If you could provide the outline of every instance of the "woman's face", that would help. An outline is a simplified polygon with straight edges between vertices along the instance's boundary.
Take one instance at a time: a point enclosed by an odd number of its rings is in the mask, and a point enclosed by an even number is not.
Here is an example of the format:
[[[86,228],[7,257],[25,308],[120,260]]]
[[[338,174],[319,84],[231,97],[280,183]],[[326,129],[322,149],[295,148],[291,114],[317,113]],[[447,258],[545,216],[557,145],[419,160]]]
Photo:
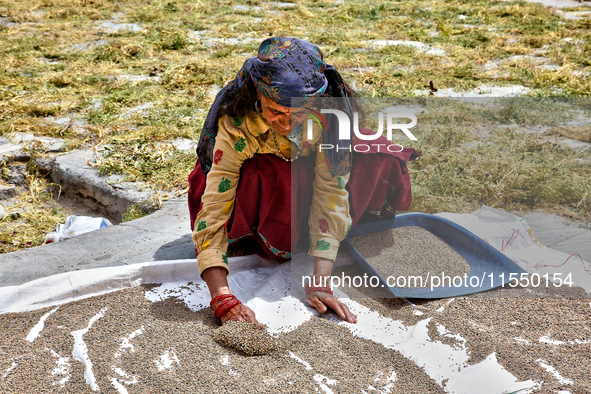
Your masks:
[[[263,96],[258,91],[256,96],[261,100],[261,104],[263,115],[267,121],[271,124],[274,130],[281,135],[289,135],[292,131],[292,126],[294,130],[299,124],[305,120],[306,116],[306,107],[299,107],[291,108],[282,106]]]

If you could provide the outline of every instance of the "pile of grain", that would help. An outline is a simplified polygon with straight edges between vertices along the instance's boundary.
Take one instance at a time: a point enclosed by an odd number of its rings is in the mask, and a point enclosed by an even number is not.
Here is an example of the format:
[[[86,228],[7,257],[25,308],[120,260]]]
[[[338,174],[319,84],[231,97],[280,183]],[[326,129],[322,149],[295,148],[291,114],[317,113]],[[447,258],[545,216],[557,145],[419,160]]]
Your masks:
[[[0,314],[0,393],[93,392],[85,378],[85,365],[72,356],[74,338],[71,333],[86,328],[99,311],[104,312],[83,336],[92,364],[91,368],[101,392],[112,393],[180,392],[213,393],[274,393],[316,392],[353,393],[365,392],[420,393],[442,393],[446,391],[426,374],[425,370],[398,352],[356,335],[339,322],[315,316],[292,331],[280,335],[278,340],[290,353],[282,356],[246,356],[242,353],[231,351],[212,340],[220,324],[208,307],[194,312],[180,300],[172,298],[157,302],[149,302],[143,294],[154,286],[141,286],[62,305],[45,320],[44,327],[32,343],[25,338],[42,316],[56,307],[20,313]],[[370,299],[362,298],[357,301],[385,317],[403,322],[407,327],[429,319],[429,337],[451,346],[466,347],[470,364],[480,362],[493,354],[506,369],[521,381],[532,379],[541,383],[537,392],[551,393],[564,389],[574,393],[591,392],[586,366],[591,352],[591,331],[588,299],[487,299],[474,297],[469,299],[435,300]],[[545,368],[546,364],[551,365],[565,378],[560,380]],[[372,316],[359,315],[360,324]],[[456,333],[467,340],[458,339]]]
[[[238,350],[249,356],[257,356],[261,355],[274,354],[280,351],[280,346],[277,340],[268,334],[264,326],[258,326],[248,322],[228,321],[221,327],[213,331],[213,339],[221,345]]]
[[[462,277],[470,272],[470,268],[465,259],[444,241],[427,230],[416,226],[408,226],[367,234],[352,238],[351,242],[363,258],[385,279],[389,276],[396,277],[403,276],[407,278],[411,276],[419,276],[423,278],[423,283],[421,287],[420,282],[408,281],[405,287],[409,288],[424,287],[429,287],[431,283],[427,283],[427,274],[440,276],[442,272],[447,276],[453,277],[458,276]]]
[[[55,307],[20,313],[0,314],[0,393],[37,393],[60,392],[82,393],[93,392],[86,380],[84,364],[72,357],[74,338],[70,332],[86,328],[95,314],[104,309],[104,315],[97,320],[83,337],[100,392],[156,393],[272,393],[319,392],[321,383],[336,393],[357,393],[368,390],[369,385],[382,392],[402,393],[413,392],[445,393],[422,369],[399,353],[374,342],[355,336],[346,328],[329,319],[314,317],[294,330],[279,336],[279,342],[288,350],[288,354],[251,356],[232,351],[212,340],[221,323],[208,307],[194,312],[179,300],[172,298],[157,302],[147,301],[143,294],[154,286],[150,285],[120,291],[65,304],[46,319],[44,328],[33,342],[26,341],[27,334],[40,318]],[[393,370],[399,375],[395,382],[387,381]],[[335,384],[328,383],[328,378],[336,380]]]

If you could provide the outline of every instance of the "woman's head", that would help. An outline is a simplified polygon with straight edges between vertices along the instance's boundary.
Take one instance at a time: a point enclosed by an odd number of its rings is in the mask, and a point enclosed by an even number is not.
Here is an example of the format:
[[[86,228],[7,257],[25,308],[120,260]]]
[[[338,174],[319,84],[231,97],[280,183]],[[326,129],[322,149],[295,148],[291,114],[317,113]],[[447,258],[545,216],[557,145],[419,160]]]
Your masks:
[[[316,97],[340,98],[336,107],[351,115],[354,109],[363,117],[363,113],[355,101],[356,94],[342,79],[335,67],[324,62],[322,53],[318,47],[306,41],[294,38],[274,37],[263,41],[259,47],[257,56],[247,59],[234,80],[226,85],[218,94],[206,118],[197,149],[202,168],[206,174],[211,166],[219,118],[225,114],[235,117],[244,117],[250,111],[262,112],[276,131],[282,134],[288,134],[292,126],[296,125],[297,117],[291,118],[300,112],[301,107]],[[339,139],[337,119],[326,120],[327,127],[323,132],[323,141],[335,147],[334,151],[327,151],[325,155],[332,176],[348,174],[351,167],[351,155],[348,149],[350,143],[348,139]],[[303,99],[292,104],[292,98]]]
[[[242,79],[242,83],[233,99],[219,109],[218,117],[227,114],[234,117],[238,116],[243,117],[248,112],[259,108],[278,133],[283,134],[290,134],[290,117],[295,126],[305,119],[304,109],[301,105],[293,108],[292,98],[312,98],[322,96],[341,96],[334,93],[327,74],[333,73],[337,75],[336,69],[324,62],[321,50],[316,46],[306,41],[295,38],[272,37],[263,41],[259,47],[257,56],[247,60],[238,74],[236,79]],[[349,97],[357,96],[352,89],[340,79],[344,93]]]
[[[317,46],[301,39],[293,38],[274,37],[265,40],[260,44],[257,56],[247,60],[243,67],[244,73],[250,76],[259,94],[284,107],[292,107],[292,98],[319,96],[325,92],[329,84],[324,71],[331,67],[324,62],[322,53]]]

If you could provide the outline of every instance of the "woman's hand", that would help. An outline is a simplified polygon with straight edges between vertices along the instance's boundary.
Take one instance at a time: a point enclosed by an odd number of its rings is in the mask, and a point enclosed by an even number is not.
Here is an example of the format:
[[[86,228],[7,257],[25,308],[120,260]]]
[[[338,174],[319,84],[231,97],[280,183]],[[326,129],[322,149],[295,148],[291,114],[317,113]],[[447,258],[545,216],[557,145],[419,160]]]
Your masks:
[[[220,318],[223,325],[226,321],[234,321],[249,322],[254,324],[258,326],[259,324],[257,320],[253,311],[247,306],[243,304],[238,304],[229,310]]]
[[[357,316],[351,312],[349,310],[345,304],[340,301],[329,294],[325,293],[321,293],[318,297],[308,297],[307,300],[309,305],[314,308],[319,312],[323,314],[327,312],[328,308],[330,308],[342,319],[350,323],[357,323]]]
[[[209,288],[212,299],[218,296],[226,294],[231,294],[227,280],[227,271],[219,267],[212,267],[205,270],[202,275]],[[230,309],[220,317],[222,324],[229,320],[237,321],[250,322],[256,325],[259,325],[254,313],[250,308],[243,304],[238,304]],[[212,306],[217,309],[217,304]]]
[[[308,304],[322,314],[326,313],[329,308],[333,310],[340,318],[350,323],[357,323],[357,316],[351,312],[349,310],[346,305],[333,296],[332,294],[320,291],[315,291],[310,293],[307,297]],[[332,270],[333,262],[332,260],[320,257],[315,257],[314,274],[316,276],[330,277]]]

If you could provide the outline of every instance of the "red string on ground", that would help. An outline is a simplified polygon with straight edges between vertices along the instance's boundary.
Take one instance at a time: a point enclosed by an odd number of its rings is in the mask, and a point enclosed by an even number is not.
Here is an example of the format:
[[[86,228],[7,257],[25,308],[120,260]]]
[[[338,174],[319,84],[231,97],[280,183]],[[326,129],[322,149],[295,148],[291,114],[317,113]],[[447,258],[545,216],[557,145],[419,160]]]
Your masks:
[[[502,245],[502,251],[505,251],[508,246],[516,239],[519,233],[519,229],[512,228],[512,234],[509,239],[508,241],[503,240]]]
[[[546,265],[540,264],[538,263],[532,267],[536,268],[556,267],[557,268],[563,266],[574,256],[578,256],[578,257],[583,265],[584,270],[591,275],[591,269],[585,265],[585,263],[581,256],[577,253],[572,253],[562,264],[558,265]]]

